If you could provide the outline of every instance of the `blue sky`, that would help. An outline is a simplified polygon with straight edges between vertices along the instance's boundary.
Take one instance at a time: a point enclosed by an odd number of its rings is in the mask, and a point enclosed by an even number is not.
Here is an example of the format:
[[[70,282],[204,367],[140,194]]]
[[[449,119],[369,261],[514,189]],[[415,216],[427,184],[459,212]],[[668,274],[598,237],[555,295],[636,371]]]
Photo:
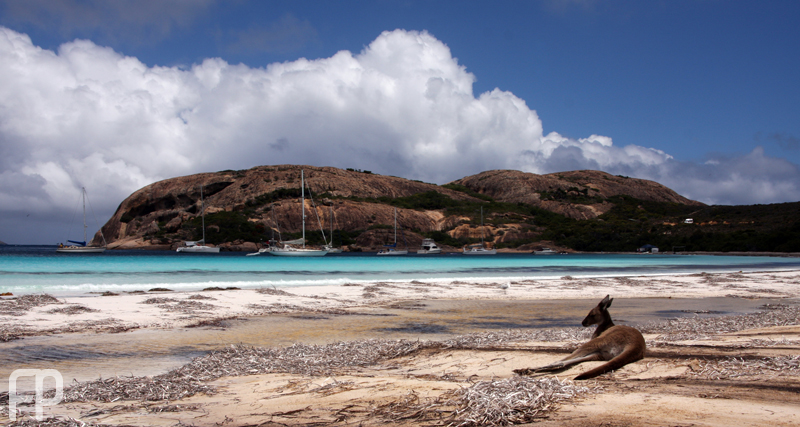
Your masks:
[[[800,2],[790,1],[446,1],[4,1],[0,1],[0,51],[5,88],[0,90],[0,172],[5,182],[0,187],[0,240],[18,243],[59,241],[57,213],[73,203],[82,184],[94,195],[101,224],[126,196],[150,182],[191,173],[285,163],[350,167],[441,183],[489,169],[508,168],[544,173],[575,169],[600,169],[611,173],[655,180],[690,198],[713,204],[750,204],[800,201]]]

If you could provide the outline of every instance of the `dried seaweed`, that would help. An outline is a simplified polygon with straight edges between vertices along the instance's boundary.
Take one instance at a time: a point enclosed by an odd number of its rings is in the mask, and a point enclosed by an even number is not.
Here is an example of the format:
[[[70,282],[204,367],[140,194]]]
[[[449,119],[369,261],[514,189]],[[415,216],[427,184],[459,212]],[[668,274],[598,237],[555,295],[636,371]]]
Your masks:
[[[538,378],[513,377],[500,380],[480,381],[470,386],[447,392],[436,398],[423,400],[413,391],[397,401],[382,405],[374,409],[372,414],[391,420],[437,421],[442,424],[457,426],[507,425],[531,422],[542,418],[555,409],[558,403],[592,391],[597,392],[601,389],[575,385],[570,381],[561,381],[554,377]]]
[[[553,410],[558,402],[573,398],[580,394],[589,392],[590,388],[583,386],[576,386],[570,381],[561,381],[554,377],[534,379],[519,377],[512,377],[504,380],[486,381],[479,382],[470,387],[456,391],[451,400],[445,403],[459,407],[453,414],[453,423],[459,426],[504,425],[531,422]]]
[[[6,425],[9,427],[100,427],[107,426],[104,424],[96,424],[88,423],[70,418],[65,419],[61,418],[51,417],[40,421],[30,418],[21,419],[12,423]]]
[[[29,294],[10,299],[4,299],[0,300],[0,315],[4,315],[21,316],[25,314],[33,308],[46,305],[55,304],[60,304],[63,302],[48,294]]]
[[[192,411],[200,409],[202,405],[195,404],[181,405],[175,404],[170,405],[152,406],[147,408],[149,412],[153,413],[172,412]]]
[[[22,327],[16,325],[0,324],[0,342],[6,342],[18,339],[25,335],[30,331],[28,331]]]
[[[744,379],[751,377],[761,380],[782,376],[800,376],[800,355],[786,355],[774,357],[750,358],[728,357],[723,359],[703,360],[699,361],[699,367],[688,372],[687,375],[694,377],[711,380],[732,379]]]
[[[442,348],[463,349],[481,349],[501,347],[512,343],[527,342],[565,342],[569,345],[576,345],[587,340],[591,336],[592,330],[584,328],[559,328],[557,329],[523,330],[512,330],[469,334],[455,337],[441,342]]]
[[[160,304],[175,303],[179,301],[179,300],[173,298],[163,297],[151,297],[139,303],[144,304]]]
[[[363,340],[320,345],[297,344],[282,348],[261,348],[242,345],[231,345],[198,358],[177,369],[156,377],[125,377],[99,380],[74,386],[65,392],[65,401],[86,400],[112,401],[121,400],[174,400],[200,392],[213,393],[215,389],[203,383],[225,376],[237,376],[276,373],[286,373],[313,376],[329,375],[344,369],[369,366],[416,352],[422,349],[473,348],[495,347],[503,343],[518,340],[529,340],[535,337],[540,337],[563,340],[565,332],[558,333],[541,331],[540,333],[492,333],[468,335],[441,342],[433,341],[386,340]],[[577,336],[568,332],[566,336],[573,337]]]
[[[157,307],[159,307],[170,312],[193,313],[197,311],[205,311],[214,310],[219,307],[214,305],[191,300],[184,300],[171,304],[162,304]]]
[[[380,361],[397,357],[416,351],[422,347],[422,342],[401,340],[395,341],[366,340],[331,344],[323,346],[298,344],[283,348],[259,348],[242,345],[232,345],[193,360],[188,364],[167,373],[152,377],[118,377],[77,384],[65,390],[64,401],[90,401],[113,402],[119,400],[134,400],[149,401],[174,400],[200,393],[213,394],[216,389],[204,383],[225,376],[237,376],[276,373],[288,373],[317,376],[330,374],[337,369],[373,365]]]
[[[256,290],[257,293],[262,294],[269,295],[290,296],[294,296],[294,294],[272,287],[274,288],[260,288]]]
[[[354,313],[346,310],[335,308],[318,308],[318,309],[288,304],[281,304],[277,303],[268,305],[260,304],[249,304],[245,307],[255,314],[259,315],[276,314],[284,314],[289,313],[298,314],[309,313],[335,315],[349,315]]]
[[[658,342],[669,342],[691,340],[706,340],[720,334],[739,332],[743,330],[769,327],[795,325],[800,324],[800,307],[794,306],[776,305],[756,313],[705,318],[692,317],[672,319],[660,322],[650,322],[640,328],[643,333],[657,333],[662,335],[651,341]]]
[[[65,307],[59,308],[55,308],[47,311],[47,313],[54,314],[60,314],[73,315],[91,312],[99,312],[99,310],[94,309],[78,304],[72,304]]]
[[[149,401],[175,400],[194,395],[201,392],[211,395],[215,393],[215,388],[196,380],[175,374],[175,370],[164,374],[153,377],[117,377],[76,384],[64,390],[63,402],[88,401],[113,402],[124,400]]]

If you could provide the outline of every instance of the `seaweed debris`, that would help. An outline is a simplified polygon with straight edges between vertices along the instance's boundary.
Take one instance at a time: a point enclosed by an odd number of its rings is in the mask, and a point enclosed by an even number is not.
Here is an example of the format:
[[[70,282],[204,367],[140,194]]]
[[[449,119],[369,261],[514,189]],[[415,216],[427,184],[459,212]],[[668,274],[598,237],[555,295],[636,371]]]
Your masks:
[[[0,315],[22,316],[33,308],[46,305],[55,304],[61,304],[62,302],[56,298],[48,294],[29,294],[10,299],[6,299],[0,300]]]
[[[714,336],[721,334],[738,332],[743,330],[770,327],[796,325],[800,324],[800,306],[775,305],[763,307],[763,310],[756,313],[705,318],[693,317],[677,318],[659,322],[651,322],[640,328],[642,333],[657,333],[662,335],[651,341],[655,344],[667,342],[691,340],[707,340]]]
[[[99,310],[90,308],[83,305],[77,304],[72,304],[65,307],[55,308],[47,311],[47,313],[54,314],[60,314],[73,315],[92,312],[99,312]]]

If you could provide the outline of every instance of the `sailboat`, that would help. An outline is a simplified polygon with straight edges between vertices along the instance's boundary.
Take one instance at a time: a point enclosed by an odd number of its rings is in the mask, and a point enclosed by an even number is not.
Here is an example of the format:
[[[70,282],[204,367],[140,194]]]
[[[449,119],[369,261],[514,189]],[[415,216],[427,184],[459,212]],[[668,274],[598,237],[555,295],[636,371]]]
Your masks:
[[[331,204],[330,209],[330,234],[331,240],[330,244],[326,245],[324,249],[327,249],[329,254],[338,253],[342,253],[342,248],[337,248],[333,247],[333,220],[334,222],[333,213],[333,207]]]
[[[177,248],[176,252],[195,253],[219,253],[220,249],[219,247],[212,247],[205,245],[205,236],[204,213],[204,209],[203,186],[201,185],[200,193],[201,197],[201,210],[202,232],[202,239],[199,241],[184,241],[185,246],[179,247]]]
[[[266,246],[267,247],[260,248],[257,252],[251,253],[246,254],[246,256],[257,256],[266,253],[268,253],[276,247],[277,242],[275,239],[275,228],[271,228],[272,232],[272,235]],[[272,214],[272,223],[277,226],[275,219],[275,215],[274,204],[272,204],[270,209]]]
[[[327,255],[328,251],[327,249],[311,249],[305,247],[305,195],[304,172],[301,168],[301,195],[302,229],[302,238],[291,241],[282,242],[284,246],[280,247],[274,248],[268,253],[275,256],[308,257],[317,257]],[[302,247],[298,248],[292,245],[302,245]]]
[[[82,202],[83,208],[83,241],[79,241],[67,240],[68,244],[66,245],[60,244],[56,250],[57,252],[64,253],[103,253],[106,249],[106,243],[101,229],[100,234],[103,240],[103,247],[87,246],[87,235],[86,214],[86,203],[87,195],[85,187],[81,187]]]
[[[397,242],[397,211],[395,207],[394,212],[394,243],[390,245],[384,245],[388,248],[384,249],[377,253],[377,255],[386,256],[393,256],[408,255],[408,250],[396,250]]]
[[[466,246],[463,249],[463,253],[466,255],[493,255],[497,254],[496,249],[486,249],[484,245],[484,233],[483,214],[483,210],[481,206],[481,241],[480,245],[475,244]]]

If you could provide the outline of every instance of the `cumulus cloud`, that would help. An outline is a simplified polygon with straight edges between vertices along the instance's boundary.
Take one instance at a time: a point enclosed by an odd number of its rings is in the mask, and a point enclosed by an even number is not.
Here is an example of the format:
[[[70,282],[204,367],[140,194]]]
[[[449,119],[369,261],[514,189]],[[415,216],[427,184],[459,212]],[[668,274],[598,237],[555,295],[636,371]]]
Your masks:
[[[766,156],[759,150],[741,158],[717,158],[702,165],[678,162],[663,151],[636,145],[615,146],[610,137],[597,135],[572,140],[552,131],[545,135],[538,114],[512,93],[498,89],[473,95],[474,76],[453,57],[448,47],[428,33],[398,30],[383,33],[357,54],[343,50],[328,58],[304,59],[254,68],[212,57],[189,67],[148,67],[139,60],[83,39],[64,44],[56,52],[35,47],[28,36],[0,26],[0,124],[0,211],[51,216],[71,206],[80,186],[87,186],[102,223],[128,194],[156,180],[204,171],[247,168],[258,165],[288,163],[349,167],[440,183],[489,169],[508,168],[540,173],[579,169],[594,169],[660,181],[688,197],[714,203],[745,203],[799,200],[797,165]]]

